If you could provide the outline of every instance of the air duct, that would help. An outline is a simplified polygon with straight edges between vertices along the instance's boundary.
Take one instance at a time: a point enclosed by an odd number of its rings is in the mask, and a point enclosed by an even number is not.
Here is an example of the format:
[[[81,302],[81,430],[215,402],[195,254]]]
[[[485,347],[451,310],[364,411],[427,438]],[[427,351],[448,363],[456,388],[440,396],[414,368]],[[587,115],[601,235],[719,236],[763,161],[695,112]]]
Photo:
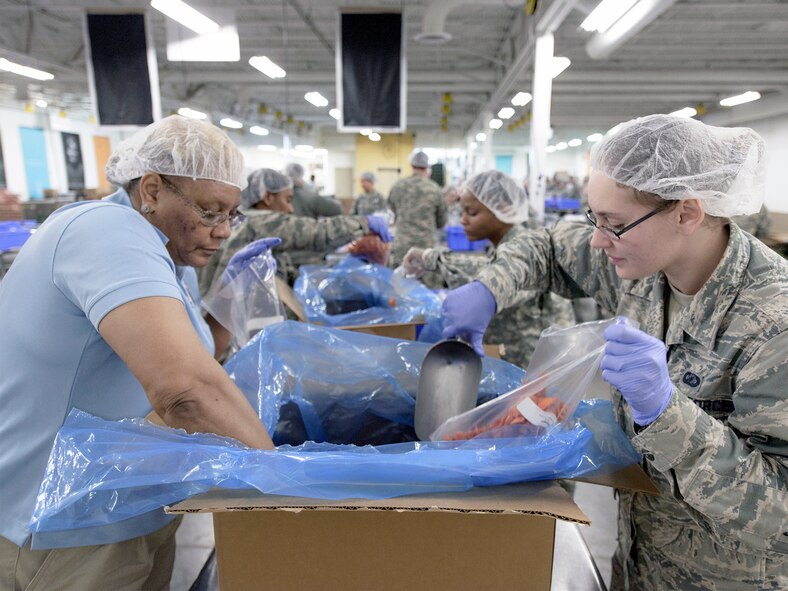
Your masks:
[[[414,36],[414,40],[423,44],[437,45],[445,43],[452,39],[452,35],[445,30],[445,24],[448,14],[457,7],[463,5],[503,5],[511,9],[522,5],[523,1],[517,1],[511,4],[502,0],[433,0],[427,7],[422,24],[422,31]]]

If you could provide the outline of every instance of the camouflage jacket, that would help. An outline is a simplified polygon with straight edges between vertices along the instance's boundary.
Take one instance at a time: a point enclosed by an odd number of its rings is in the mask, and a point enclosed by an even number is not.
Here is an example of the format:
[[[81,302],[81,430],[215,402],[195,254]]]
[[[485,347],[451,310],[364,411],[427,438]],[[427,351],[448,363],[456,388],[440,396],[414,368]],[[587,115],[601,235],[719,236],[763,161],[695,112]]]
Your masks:
[[[199,273],[201,294],[205,295],[216,277],[221,275],[233,254],[251,242],[264,237],[279,237],[283,242],[273,250],[279,274],[291,284],[297,275],[299,266],[303,264],[320,264],[326,253],[363,235],[368,231],[367,219],[362,216],[336,216],[318,220],[269,210],[252,210],[246,213],[246,219],[214,255],[206,266]]]
[[[614,589],[657,590],[788,589],[788,400],[788,263],[732,223],[728,246],[718,267],[687,308],[681,311],[665,332],[665,304],[669,289],[663,273],[635,281],[621,280],[603,252],[589,246],[593,228],[585,224],[560,222],[550,230],[535,231],[499,247],[498,260],[481,271],[478,278],[492,291],[502,308],[515,299],[518,290],[548,287],[567,296],[589,294],[606,310],[639,321],[642,330],[666,342],[673,393],[666,410],[649,426],[636,430],[629,409],[618,392],[612,394],[622,428],[643,456],[643,467],[663,494],[656,496],[620,491],[619,546],[614,564]]]
[[[436,245],[437,231],[445,225],[447,218],[446,205],[438,185],[433,181],[416,174],[397,182],[392,188],[389,197],[389,206],[396,215],[396,231],[391,253],[391,261],[393,265],[399,264],[407,251],[412,247],[430,248]]]
[[[515,302],[496,316],[485,331],[484,340],[485,344],[504,345],[503,359],[526,369],[541,332],[551,326],[570,326],[575,324],[574,311],[570,301],[545,291],[528,290],[517,293]],[[440,272],[446,284],[452,289],[474,280],[480,270],[496,260],[496,251],[489,254],[451,251],[445,248],[426,249],[423,259],[427,270]],[[513,226],[503,238],[499,246],[517,238],[528,230],[521,226]]]
[[[360,215],[371,215],[377,212],[388,210],[388,204],[385,197],[377,191],[373,191],[370,193],[364,193],[359,195],[355,200],[350,211],[351,214]]]
[[[319,195],[309,188],[304,186],[299,187],[294,185],[292,203],[295,215],[314,218],[337,216],[343,213],[341,204],[333,199]]]
[[[763,205],[761,210],[755,214],[738,216],[731,218],[741,229],[760,239],[762,239],[768,235],[771,227],[771,221],[768,209]]]

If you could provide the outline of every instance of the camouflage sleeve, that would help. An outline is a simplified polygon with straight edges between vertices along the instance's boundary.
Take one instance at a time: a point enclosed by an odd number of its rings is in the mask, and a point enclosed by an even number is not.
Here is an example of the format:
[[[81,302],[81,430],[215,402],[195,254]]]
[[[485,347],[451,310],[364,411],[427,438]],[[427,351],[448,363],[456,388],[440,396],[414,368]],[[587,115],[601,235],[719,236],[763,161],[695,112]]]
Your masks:
[[[397,210],[399,203],[399,188],[395,185],[390,191],[388,199],[388,203],[389,207],[395,215],[395,218],[397,214]]]
[[[334,216],[316,220],[310,218],[289,215],[281,218],[278,228],[270,228],[270,236],[279,236],[284,241],[276,250],[307,250],[325,252],[347,243],[359,237],[368,232],[368,223],[365,216]]]
[[[232,256],[244,246],[255,239],[250,222],[252,218],[247,218],[221,246],[219,250],[213,255],[206,266],[198,272],[199,280],[199,288],[202,298],[206,295],[215,279],[223,273],[226,266]]]
[[[465,252],[458,252],[452,251],[447,248],[436,248],[432,249],[426,249],[422,258],[427,271],[439,271],[449,288],[453,289],[472,281],[480,269],[489,263],[489,257],[483,254],[473,254]]]
[[[332,199],[319,195],[315,195],[314,200],[314,209],[317,216],[324,217],[329,217],[343,215],[342,207],[340,203]]]
[[[722,539],[733,539],[764,552],[788,553],[788,414],[788,403],[784,395],[788,372],[788,333],[784,332],[764,343],[739,372],[733,393],[734,413],[730,415],[728,425],[708,415],[674,387],[672,400],[659,418],[634,436],[633,443],[660,472],[671,472],[681,497],[704,517],[705,527]]]
[[[500,310],[511,306],[521,290],[551,291],[567,298],[593,297],[605,311],[612,314],[617,309],[619,288],[622,280],[615,274],[615,267],[607,262],[605,253],[589,246],[594,227],[584,223],[559,222],[553,228],[530,231],[500,245],[491,264],[483,269],[477,277],[493,294]]]
[[[352,215],[357,215],[359,212],[359,208],[360,202],[362,198],[361,196],[355,198],[349,212],[351,216]]]
[[[448,212],[446,203],[440,194],[438,194],[438,207],[436,213],[436,227],[440,229],[446,225],[448,218]]]

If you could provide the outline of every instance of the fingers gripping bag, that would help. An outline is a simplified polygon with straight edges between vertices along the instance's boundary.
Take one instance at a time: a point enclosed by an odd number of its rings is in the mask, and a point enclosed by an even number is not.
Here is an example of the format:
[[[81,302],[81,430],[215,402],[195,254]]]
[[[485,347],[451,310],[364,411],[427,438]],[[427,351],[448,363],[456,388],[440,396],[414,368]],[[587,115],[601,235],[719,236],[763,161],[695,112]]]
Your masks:
[[[276,263],[269,249],[255,257],[249,265],[230,281],[215,281],[203,300],[202,307],[231,333],[235,345],[240,349],[264,327],[285,320],[285,310],[279,299],[275,283]]]
[[[605,349],[604,331],[615,319],[583,323],[569,328],[547,328],[540,336],[526,372],[526,379],[522,385],[499,397],[471,410],[451,418],[438,427],[429,438],[434,441],[464,440],[477,438],[503,438],[540,435],[567,421],[572,415],[587,391],[599,368]]]

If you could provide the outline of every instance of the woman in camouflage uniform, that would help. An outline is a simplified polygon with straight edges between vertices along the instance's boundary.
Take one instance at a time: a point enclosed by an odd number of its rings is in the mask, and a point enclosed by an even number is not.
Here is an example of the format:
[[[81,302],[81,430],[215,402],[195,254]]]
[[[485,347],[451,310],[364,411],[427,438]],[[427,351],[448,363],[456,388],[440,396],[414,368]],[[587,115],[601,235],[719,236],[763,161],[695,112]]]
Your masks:
[[[522,225],[528,217],[528,205],[525,191],[510,177],[498,171],[492,170],[474,175],[460,191],[461,222],[469,241],[489,239],[496,249],[530,231]],[[503,359],[526,369],[541,331],[551,326],[570,326],[576,323],[570,301],[545,291],[535,290],[524,290],[518,293],[512,304],[493,319],[485,332],[484,343],[504,346]],[[404,258],[403,267],[407,275],[419,277],[426,271],[438,271],[451,289],[472,281],[482,268],[496,260],[497,251],[488,254],[478,253],[455,252],[443,247],[427,249],[411,248]]]
[[[478,280],[450,292],[444,303],[445,337],[461,335],[477,339],[497,308],[504,309],[520,290],[548,287],[567,296],[592,296],[606,312],[627,317],[640,324],[640,330],[621,324],[608,327],[602,377],[614,387],[614,401],[622,427],[643,456],[642,465],[661,491],[660,496],[620,491],[619,545],[613,564],[613,589],[658,590],[788,589],[788,400],[788,263],[729,220],[732,216],[756,213],[762,204],[765,163],[763,140],[749,128],[714,128],[697,121],[656,114],[629,122],[594,146],[588,192],[590,225],[560,222],[550,230],[533,232],[500,247],[497,260],[479,273]]]

